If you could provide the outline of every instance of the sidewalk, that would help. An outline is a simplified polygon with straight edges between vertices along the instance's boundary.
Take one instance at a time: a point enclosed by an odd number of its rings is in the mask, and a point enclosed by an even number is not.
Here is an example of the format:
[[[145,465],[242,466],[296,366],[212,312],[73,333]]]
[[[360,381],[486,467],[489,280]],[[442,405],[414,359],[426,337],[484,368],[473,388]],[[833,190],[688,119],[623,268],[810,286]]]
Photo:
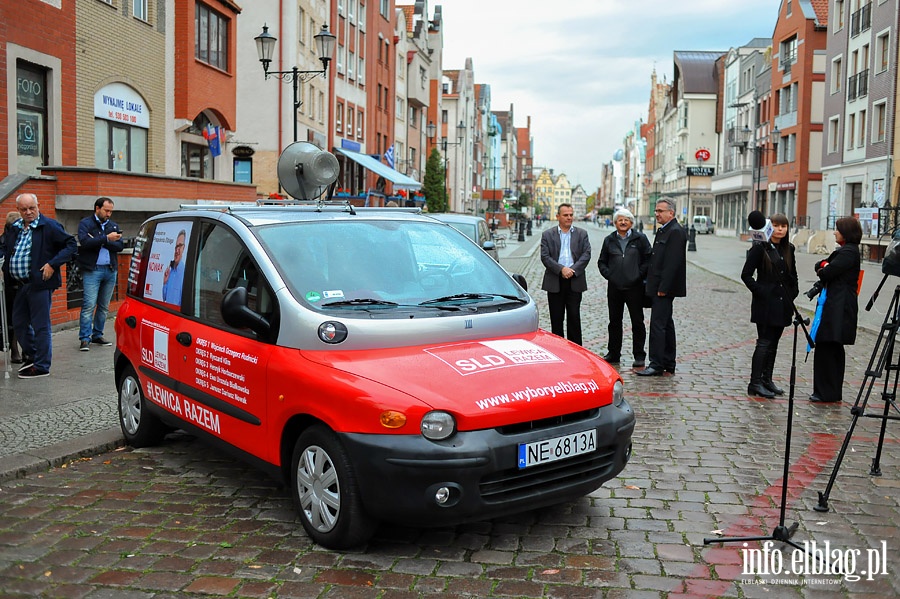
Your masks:
[[[34,380],[17,379],[17,365],[7,366],[0,354],[0,481],[46,470],[77,458],[121,446],[124,442],[118,424],[116,391],[113,376],[113,348],[93,347],[89,353],[78,351],[77,329],[56,331],[53,335],[53,364],[51,377]],[[697,235],[695,251],[687,253],[688,263],[738,282],[749,242],[711,235]],[[510,235],[505,248],[499,249],[501,265],[511,273],[534,273],[528,284],[531,295],[541,294],[539,274],[542,269],[531,264],[538,261],[541,232],[556,223],[548,222],[543,228],[533,227],[532,234],[520,242],[515,234]],[[878,334],[893,293],[900,281],[889,278],[870,312],[863,310],[882,278],[880,264],[864,263],[865,276],[860,301],[859,326]],[[811,314],[816,305],[803,295],[816,281],[812,265],[824,256],[797,253],[797,260],[801,293],[796,302],[798,309]],[[588,271],[590,293],[604,293],[605,286],[595,267],[601,241],[612,229],[581,223],[591,236],[593,248],[592,265]],[[737,323],[748,321],[749,314],[726,315]],[[107,338],[114,338],[112,317],[106,327]],[[688,276],[688,302],[691,295],[691,280]]]

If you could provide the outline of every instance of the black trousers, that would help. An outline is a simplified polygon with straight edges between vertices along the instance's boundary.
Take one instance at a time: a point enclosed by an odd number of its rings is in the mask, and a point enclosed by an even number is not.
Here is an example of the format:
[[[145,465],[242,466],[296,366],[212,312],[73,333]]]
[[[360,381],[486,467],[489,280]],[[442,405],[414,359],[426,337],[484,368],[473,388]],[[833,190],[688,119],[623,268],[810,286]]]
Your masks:
[[[548,305],[551,323],[551,332],[558,336],[566,338],[572,342],[582,346],[582,333],[580,313],[580,306],[583,292],[571,290],[571,279],[566,279],[560,276],[560,293],[548,292]],[[564,320],[566,333],[564,336]]]
[[[842,390],[845,367],[845,350],[843,344],[835,342],[817,342],[814,350],[813,393],[825,401],[840,401],[842,397]]]
[[[673,318],[673,306],[674,296],[654,296],[651,309],[651,317],[649,339],[649,356],[650,360],[649,367],[674,373],[676,365],[676,336]]]
[[[647,357],[644,348],[646,337],[646,328],[644,322],[643,304],[644,290],[642,286],[623,290],[608,286],[608,306],[610,321],[608,328],[609,335],[608,346],[608,352],[614,357],[620,357],[623,343],[623,318],[625,305],[627,305],[631,322],[633,340],[632,344],[634,361],[642,361]]]

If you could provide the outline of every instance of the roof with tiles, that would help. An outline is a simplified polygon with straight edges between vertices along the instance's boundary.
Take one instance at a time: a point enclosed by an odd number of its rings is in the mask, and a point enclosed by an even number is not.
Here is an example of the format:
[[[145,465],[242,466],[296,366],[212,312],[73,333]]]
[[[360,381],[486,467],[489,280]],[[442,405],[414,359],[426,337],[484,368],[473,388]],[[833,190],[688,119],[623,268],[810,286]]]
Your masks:
[[[804,14],[808,18],[815,18],[816,24],[823,27],[827,27],[828,21],[829,9],[828,11],[829,0],[800,0],[800,4]]]

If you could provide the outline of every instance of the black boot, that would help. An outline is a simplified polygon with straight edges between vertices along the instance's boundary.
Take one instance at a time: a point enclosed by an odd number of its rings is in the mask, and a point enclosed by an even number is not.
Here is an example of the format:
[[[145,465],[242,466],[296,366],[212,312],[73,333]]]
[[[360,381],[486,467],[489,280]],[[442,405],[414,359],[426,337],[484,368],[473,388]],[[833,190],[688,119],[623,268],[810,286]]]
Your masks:
[[[756,346],[752,357],[750,382],[748,386],[748,395],[761,397],[770,399],[776,396],[763,385],[762,379],[770,344],[770,341],[765,339],[757,339]]]
[[[776,341],[770,343],[769,349],[766,358],[765,366],[763,370],[762,381],[762,385],[768,390],[777,396],[780,396],[784,394],[784,390],[776,386],[772,379],[774,369],[774,365],[777,352],[778,342]]]

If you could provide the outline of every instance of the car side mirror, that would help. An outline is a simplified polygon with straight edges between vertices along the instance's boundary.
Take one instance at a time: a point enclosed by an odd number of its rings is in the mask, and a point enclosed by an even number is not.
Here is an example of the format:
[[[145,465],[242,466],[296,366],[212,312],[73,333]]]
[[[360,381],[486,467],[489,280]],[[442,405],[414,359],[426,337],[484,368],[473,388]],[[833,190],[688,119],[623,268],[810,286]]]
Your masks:
[[[271,329],[271,325],[265,317],[255,312],[248,307],[248,293],[246,288],[238,286],[232,289],[226,293],[221,302],[221,310],[224,321],[230,326],[237,328],[248,328],[262,336],[267,336]]]
[[[527,292],[528,287],[527,282],[524,277],[520,274],[516,273],[517,274],[512,274],[512,278],[523,290]]]

